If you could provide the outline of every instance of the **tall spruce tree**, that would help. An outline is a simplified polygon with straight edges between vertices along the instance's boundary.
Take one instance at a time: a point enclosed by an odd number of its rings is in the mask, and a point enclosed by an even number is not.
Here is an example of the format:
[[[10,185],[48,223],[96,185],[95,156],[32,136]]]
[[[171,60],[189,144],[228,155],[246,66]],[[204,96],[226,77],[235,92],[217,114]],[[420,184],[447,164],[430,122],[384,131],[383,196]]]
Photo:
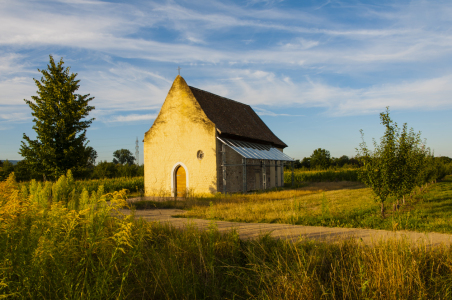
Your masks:
[[[38,87],[37,96],[32,96],[32,101],[24,99],[32,110],[34,126],[37,136],[37,140],[32,140],[24,133],[21,147],[19,152],[27,161],[33,172],[55,179],[64,174],[71,168],[75,174],[83,172],[89,159],[90,153],[89,147],[87,147],[86,130],[95,118],[85,119],[95,107],[87,105],[95,98],[88,95],[80,95],[75,93],[79,88],[79,80],[75,79],[76,73],[70,74],[70,67],[65,68],[62,57],[56,65],[53,58],[50,54],[50,63],[45,70],[37,70],[43,74],[40,80],[33,79]]]

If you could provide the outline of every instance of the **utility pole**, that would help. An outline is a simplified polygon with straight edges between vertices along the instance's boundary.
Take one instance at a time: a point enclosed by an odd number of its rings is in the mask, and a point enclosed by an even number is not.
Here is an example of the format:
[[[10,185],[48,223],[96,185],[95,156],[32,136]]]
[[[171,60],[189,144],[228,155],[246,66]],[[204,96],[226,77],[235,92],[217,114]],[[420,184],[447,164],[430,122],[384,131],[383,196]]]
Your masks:
[[[136,139],[135,153],[136,163],[139,167],[140,164],[139,163],[139,145],[138,136]]]

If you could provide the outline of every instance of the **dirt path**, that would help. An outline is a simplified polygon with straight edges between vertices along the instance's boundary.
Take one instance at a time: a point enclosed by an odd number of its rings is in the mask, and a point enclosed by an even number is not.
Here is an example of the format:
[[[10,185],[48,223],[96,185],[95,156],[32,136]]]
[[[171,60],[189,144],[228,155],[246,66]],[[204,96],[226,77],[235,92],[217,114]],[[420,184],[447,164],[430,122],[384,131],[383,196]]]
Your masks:
[[[241,239],[254,239],[269,232],[272,237],[288,239],[294,241],[298,240],[302,238],[324,241],[337,241],[349,238],[355,238],[360,240],[369,245],[380,240],[397,239],[402,239],[406,238],[409,241],[433,246],[443,244],[448,246],[452,244],[452,235],[448,234],[432,233],[423,233],[407,231],[391,231],[353,228],[336,228],[312,226],[260,223],[251,223],[220,221],[186,218],[173,218],[172,216],[185,213],[185,211],[177,209],[155,209],[151,210],[136,210],[135,216],[140,217],[147,221],[151,221],[163,223],[167,222],[178,228],[183,228],[189,224],[192,224],[202,229],[206,229],[212,222],[215,222],[220,232],[228,231],[235,227]],[[130,214],[131,210],[121,210],[126,214]]]

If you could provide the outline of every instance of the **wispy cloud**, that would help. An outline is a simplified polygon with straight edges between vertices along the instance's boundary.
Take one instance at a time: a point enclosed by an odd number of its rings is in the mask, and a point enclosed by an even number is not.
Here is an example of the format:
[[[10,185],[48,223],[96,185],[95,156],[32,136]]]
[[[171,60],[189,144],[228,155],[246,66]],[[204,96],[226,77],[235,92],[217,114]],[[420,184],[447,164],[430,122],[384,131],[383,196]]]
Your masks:
[[[303,121],[313,117],[302,110],[307,109],[324,124],[329,119],[350,119],[330,117],[355,116],[379,113],[388,105],[393,112],[431,112],[430,117],[451,110],[452,64],[452,1],[403,0],[370,2],[349,0],[312,2],[268,0],[233,1],[207,0],[192,1],[170,0],[129,1],[77,0],[2,0],[0,4],[0,130],[18,130],[19,124],[33,120],[30,109],[23,101],[36,94],[37,88],[31,78],[41,78],[36,68],[45,69],[51,53],[58,60],[61,56],[80,81],[80,95],[89,93],[96,98],[90,103],[96,107],[89,115],[96,118],[94,136],[117,123],[119,129],[143,130],[156,117],[176,75],[178,65],[188,84],[250,105],[262,116],[284,117],[292,121]],[[443,120],[442,127],[451,125]],[[20,137],[20,131],[11,135]]]
[[[106,123],[115,122],[126,122],[145,121],[152,120],[156,118],[157,116],[157,114],[132,114],[128,115],[123,115],[111,117],[113,118],[105,122],[108,122]]]
[[[2,53],[0,50],[0,78],[8,78],[9,75],[14,74],[29,72],[29,65],[25,59],[27,56],[12,52],[6,52]]]
[[[222,85],[202,86],[200,87],[224,96],[252,105],[262,115],[277,115],[258,107],[260,106],[285,108],[292,107],[321,107],[326,109],[326,114],[337,116],[370,114],[382,111],[387,105],[396,110],[423,110],[452,109],[452,101],[448,95],[452,94],[452,74],[435,78],[407,81],[400,81],[396,83],[374,85],[363,88],[340,87],[331,85],[327,83],[310,79],[294,82],[286,77],[282,77],[267,75],[257,79],[254,74],[242,70],[240,79],[227,81]],[[249,80],[244,76],[247,74],[254,79]],[[221,91],[234,91],[223,95]]]
[[[0,125],[0,131],[7,130],[9,130],[13,128],[12,126],[6,126]]]
[[[23,113],[10,113],[8,114],[0,113],[0,120],[13,121],[20,121],[29,120],[31,119],[29,114]]]
[[[37,89],[32,80],[32,78],[26,77],[13,77],[9,79],[0,80],[0,105],[25,105],[24,99],[31,100],[30,96],[36,94]]]
[[[452,50],[452,36],[448,30],[433,31],[422,23],[413,27],[413,19],[420,14],[420,10],[411,10],[404,23],[388,24],[380,29],[357,29],[350,25],[344,26],[325,21],[331,28],[301,26],[296,24],[285,25],[284,18],[296,13],[288,11],[283,12],[276,10],[276,21],[269,21],[268,18],[256,19],[262,10],[251,9],[237,16],[221,12],[209,13],[198,11],[170,2],[162,5],[152,2],[142,12],[133,5],[118,4],[95,1],[83,1],[77,5],[78,9],[68,14],[54,8],[49,10],[49,6],[32,2],[19,11],[19,2],[6,1],[0,13],[3,22],[9,25],[0,27],[0,44],[21,47],[32,45],[55,45],[101,51],[115,55],[170,62],[200,62],[213,63],[228,62],[232,60],[244,63],[296,64],[302,61],[304,66],[325,63],[334,65],[355,64],[378,62],[411,61],[444,55]],[[210,38],[219,30],[237,30],[237,27],[252,28],[261,28],[267,30],[287,31],[290,35],[284,37],[279,46],[254,49],[239,50],[233,47],[219,48],[217,43],[207,43],[206,39]],[[156,39],[147,39],[131,37],[141,30],[152,29],[160,26],[165,27],[179,34],[179,38],[170,42]],[[435,21],[445,25],[450,25],[446,18]],[[350,43],[337,43],[337,37],[350,41]],[[305,39],[305,35],[315,35],[317,39]],[[231,11],[241,10],[232,5]],[[72,5],[72,2],[66,1],[62,5]],[[197,45],[184,44],[185,40]],[[284,43],[291,35],[293,38]]]
[[[92,104],[105,111],[132,110],[150,110],[160,106],[166,96],[172,81],[158,74],[133,66],[126,64],[116,64],[110,68],[100,68],[88,71],[80,77],[83,90],[95,97]]]
[[[281,116],[286,117],[302,117],[305,115],[297,115],[281,113],[277,113],[267,110],[257,107],[254,108],[257,114],[263,116],[270,116],[279,117]]]
[[[413,1],[408,5],[398,3],[389,5],[371,6],[347,3],[347,10],[355,12],[356,17],[372,21],[356,24],[326,10],[331,7],[338,11],[343,8],[340,1],[304,9],[289,9],[277,1],[250,1],[246,6],[220,1],[206,1],[190,5],[176,1],[149,1],[145,3],[116,3],[90,0],[65,0],[45,2],[7,0],[0,3],[0,83],[0,105],[17,105],[25,109],[22,99],[35,95],[36,89],[31,78],[39,76],[35,67],[45,67],[37,57],[46,58],[48,52],[71,58],[79,68],[81,91],[92,95],[100,117],[142,107],[149,112],[163,103],[176,71],[168,72],[168,64],[186,64],[182,71],[207,90],[254,105],[324,107],[328,113],[340,115],[369,113],[388,105],[402,109],[434,109],[451,106],[448,98],[450,78],[443,70],[450,62],[452,51],[452,35],[450,31],[452,4],[444,2],[440,4]],[[429,70],[428,75],[418,71],[404,79],[394,75],[401,65],[409,69],[421,64]],[[140,115],[125,115],[121,120],[132,120]],[[268,35],[272,36],[270,43],[266,41]],[[375,72],[385,73],[376,77]],[[429,99],[428,106],[422,99]]]
[[[341,101],[337,104],[335,111],[331,111],[331,113],[340,115],[345,114],[353,114],[372,113],[377,111],[381,111],[384,107],[389,106],[395,109],[427,110],[452,109],[452,99],[449,98],[452,93],[452,75],[448,75],[443,77],[408,82],[404,82],[397,84],[388,84],[375,86],[365,89],[351,90],[351,97],[342,97]]]

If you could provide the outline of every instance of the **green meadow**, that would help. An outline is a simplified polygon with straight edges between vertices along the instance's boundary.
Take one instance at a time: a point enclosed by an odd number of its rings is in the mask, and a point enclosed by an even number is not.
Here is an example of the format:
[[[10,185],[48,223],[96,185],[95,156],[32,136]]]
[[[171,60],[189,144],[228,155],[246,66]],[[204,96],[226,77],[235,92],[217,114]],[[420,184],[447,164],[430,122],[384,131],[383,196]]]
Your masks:
[[[450,299],[452,295],[452,249],[444,247],[431,248],[421,245],[415,247],[403,241],[391,241],[377,244],[371,247],[349,240],[333,244],[300,240],[293,243],[264,236],[252,241],[241,241],[234,230],[220,235],[214,221],[208,230],[201,231],[194,227],[179,230],[166,225],[146,222],[132,216],[122,216],[120,209],[126,205],[126,191],[104,193],[102,187],[92,192],[74,193],[74,180],[69,175],[43,187],[38,184],[29,189],[16,183],[13,176],[0,184],[0,298],[23,299],[376,299]],[[315,186],[297,190],[276,191],[248,196],[252,197],[267,196],[267,202],[294,201],[286,199],[276,200],[280,196],[285,197],[287,193],[295,194],[295,201],[308,197],[317,197],[322,215],[322,198],[333,199],[333,193],[343,193],[344,186],[335,188]],[[419,203],[428,207],[430,196],[449,198],[449,179],[442,183],[429,187],[425,193],[419,194]],[[364,199],[367,192],[360,187],[350,184],[347,189],[352,196],[355,191]],[[329,206],[330,215],[335,210]]]
[[[243,222],[276,223],[319,226],[397,230],[406,230],[428,232],[452,233],[452,176],[450,175],[435,184],[427,184],[415,190],[406,200],[404,205],[399,201],[399,208],[394,210],[396,199],[392,198],[385,204],[387,208],[387,217],[381,218],[380,212],[380,204],[375,200],[371,190],[359,182],[344,181],[334,182],[309,182],[297,183],[295,189],[288,188],[264,192],[258,192],[247,194],[231,194],[225,195],[219,194],[214,197],[200,197],[190,196],[182,201],[139,201],[132,204],[136,209],[170,208],[178,208],[188,210],[181,217],[198,218],[216,220]]]

